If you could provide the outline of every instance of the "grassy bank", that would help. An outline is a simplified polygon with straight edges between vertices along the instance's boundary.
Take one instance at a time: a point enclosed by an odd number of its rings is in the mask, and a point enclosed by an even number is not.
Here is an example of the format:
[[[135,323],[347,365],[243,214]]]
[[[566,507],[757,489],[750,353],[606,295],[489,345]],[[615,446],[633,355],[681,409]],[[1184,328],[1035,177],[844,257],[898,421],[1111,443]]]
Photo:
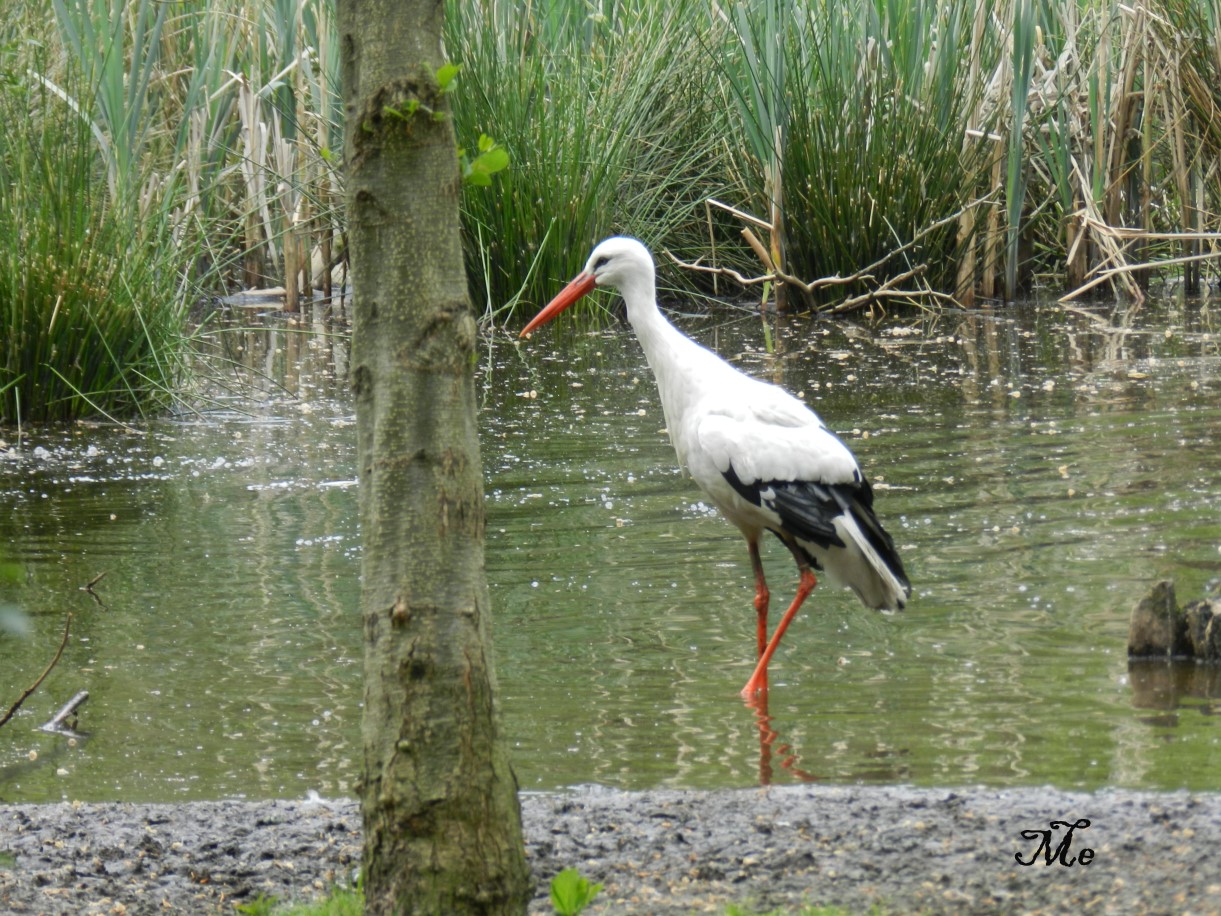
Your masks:
[[[465,189],[464,215],[472,293],[482,312],[499,320],[535,307],[578,268],[593,242],[615,231],[638,235],[660,252],[663,282],[690,290],[782,300],[792,307],[842,311],[915,301],[972,303],[1019,297],[1037,284],[1061,292],[1116,291],[1138,299],[1155,276],[1181,280],[1189,291],[1216,277],[1221,205],[1221,0],[849,0],[836,4],[799,0],[476,0],[449,3],[446,49],[461,68],[452,100],[459,143],[471,150],[485,133],[507,149],[512,163],[487,186]],[[0,33],[0,88],[16,116],[3,141],[6,277],[0,412],[10,421],[54,380],[47,416],[74,416],[96,404],[123,413],[175,380],[170,329],[180,328],[184,304],[199,293],[281,285],[290,310],[301,294],[342,279],[341,142],[337,41],[331,0],[57,0],[16,4]],[[119,378],[76,378],[64,368],[89,361],[71,347],[108,357]],[[137,343],[81,344],[80,328],[112,326]],[[69,294],[78,298],[70,336],[57,339]]]

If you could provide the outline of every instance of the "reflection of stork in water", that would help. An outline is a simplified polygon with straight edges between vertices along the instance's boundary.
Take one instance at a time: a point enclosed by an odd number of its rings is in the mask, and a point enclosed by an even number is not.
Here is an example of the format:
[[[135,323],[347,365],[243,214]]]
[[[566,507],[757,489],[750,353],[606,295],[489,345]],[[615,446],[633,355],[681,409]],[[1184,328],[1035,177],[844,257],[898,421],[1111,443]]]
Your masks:
[[[774,772],[773,756],[778,757],[778,765],[802,782],[816,782],[822,778],[797,766],[799,755],[786,743],[776,743],[780,736],[779,732],[773,728],[773,718],[769,715],[767,694],[764,690],[752,703],[754,714],[759,735],[759,785],[766,786],[772,784]]]

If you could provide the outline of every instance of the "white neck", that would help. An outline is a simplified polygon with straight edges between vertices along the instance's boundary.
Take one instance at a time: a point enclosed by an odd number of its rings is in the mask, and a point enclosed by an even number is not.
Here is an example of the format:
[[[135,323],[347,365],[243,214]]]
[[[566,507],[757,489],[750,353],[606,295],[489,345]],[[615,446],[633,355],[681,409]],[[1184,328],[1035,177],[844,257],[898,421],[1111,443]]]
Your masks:
[[[731,374],[735,372],[718,358],[674,327],[657,308],[652,283],[624,284],[620,291],[627,305],[627,315],[655,377],[671,439],[682,463],[686,464],[686,449],[681,432],[685,412],[699,403],[704,393],[701,382],[714,382],[727,368]]]

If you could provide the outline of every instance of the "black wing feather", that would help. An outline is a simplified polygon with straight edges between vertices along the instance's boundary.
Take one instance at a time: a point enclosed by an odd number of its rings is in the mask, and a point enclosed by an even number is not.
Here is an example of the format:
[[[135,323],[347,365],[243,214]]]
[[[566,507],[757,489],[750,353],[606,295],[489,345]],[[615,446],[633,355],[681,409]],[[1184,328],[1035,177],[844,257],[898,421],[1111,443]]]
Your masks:
[[[908,579],[892,538],[882,527],[873,510],[874,493],[868,480],[858,472],[858,479],[850,483],[827,484],[804,481],[767,481],[743,482],[731,466],[723,475],[728,483],[745,499],[757,506],[765,507],[777,513],[784,531],[797,538],[825,548],[846,546],[833,525],[835,518],[846,515],[851,516],[872,547],[902,585],[908,587]]]
[[[834,526],[834,519],[843,513],[842,501],[834,493],[841,485],[830,485],[807,482],[761,481],[743,482],[731,466],[723,475],[729,484],[743,497],[755,505],[770,509],[780,516],[782,529],[787,533],[825,548],[845,546]]]

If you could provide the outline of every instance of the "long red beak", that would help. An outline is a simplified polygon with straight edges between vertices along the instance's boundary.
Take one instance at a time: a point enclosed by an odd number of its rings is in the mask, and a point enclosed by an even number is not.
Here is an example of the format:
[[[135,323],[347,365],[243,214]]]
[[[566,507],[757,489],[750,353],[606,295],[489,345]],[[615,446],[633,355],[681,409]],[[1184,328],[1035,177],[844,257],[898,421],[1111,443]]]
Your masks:
[[[524,337],[540,326],[550,321],[581,298],[591,292],[595,287],[595,280],[594,275],[582,272],[575,278],[545,307],[533,318],[521,332],[519,336]]]

